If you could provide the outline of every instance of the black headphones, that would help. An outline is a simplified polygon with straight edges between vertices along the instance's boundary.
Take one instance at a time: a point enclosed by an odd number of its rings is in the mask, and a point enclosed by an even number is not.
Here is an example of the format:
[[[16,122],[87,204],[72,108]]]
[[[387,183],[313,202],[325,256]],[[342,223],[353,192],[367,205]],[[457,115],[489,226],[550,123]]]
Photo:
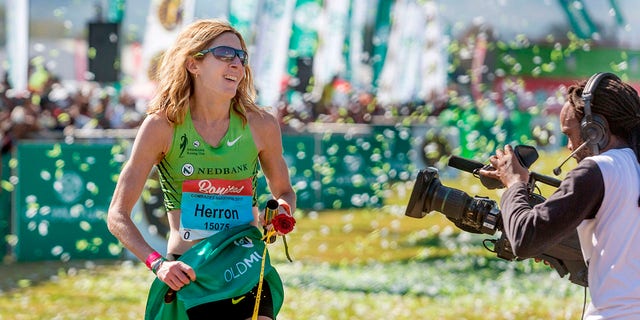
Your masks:
[[[581,135],[584,140],[592,150],[594,155],[599,154],[601,149],[605,148],[609,141],[608,126],[606,119],[602,116],[591,112],[591,101],[593,98],[593,94],[601,80],[605,78],[609,78],[616,81],[620,81],[619,77],[612,73],[596,73],[588,80],[583,90],[581,98],[584,102],[584,116],[581,122]]]

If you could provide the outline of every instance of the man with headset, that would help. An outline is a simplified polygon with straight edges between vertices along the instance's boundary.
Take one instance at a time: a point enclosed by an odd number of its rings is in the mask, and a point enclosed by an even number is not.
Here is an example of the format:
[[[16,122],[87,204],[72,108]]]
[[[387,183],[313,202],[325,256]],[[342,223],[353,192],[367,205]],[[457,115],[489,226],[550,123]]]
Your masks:
[[[517,161],[512,148],[508,145],[489,159],[494,170],[481,170],[479,174],[501,180],[507,188],[501,199],[501,209],[505,232],[517,256],[523,258],[532,257],[543,252],[551,245],[559,242],[577,228],[582,252],[588,267],[588,282],[591,300],[583,319],[640,319],[640,99],[635,89],[612,73],[597,73],[587,81],[569,87],[566,101],[560,114],[561,130],[568,138],[568,147],[572,152],[570,156],[578,161],[577,167],[567,173],[559,188],[544,202],[532,207],[528,201],[527,183],[530,173]],[[553,172],[559,174],[560,166]]]

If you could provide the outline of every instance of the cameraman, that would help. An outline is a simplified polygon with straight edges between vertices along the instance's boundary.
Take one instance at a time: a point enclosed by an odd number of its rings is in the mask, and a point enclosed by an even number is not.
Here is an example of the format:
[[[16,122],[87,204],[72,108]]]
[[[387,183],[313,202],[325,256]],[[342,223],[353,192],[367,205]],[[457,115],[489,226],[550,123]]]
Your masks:
[[[530,174],[517,160],[511,147],[507,144],[503,150],[498,149],[489,161],[496,171],[480,170],[481,175],[498,179],[507,187],[501,199],[501,211],[506,235],[517,257],[526,258],[542,253],[549,246],[559,242],[573,230],[577,229],[584,258],[588,266],[588,279],[591,301],[583,319],[640,319],[640,99],[635,89],[611,73],[595,75],[588,80],[569,87],[567,100],[560,113],[561,130],[568,138],[568,148],[578,163],[577,167],[570,171],[557,190],[544,202],[532,207],[528,201],[527,183]]]

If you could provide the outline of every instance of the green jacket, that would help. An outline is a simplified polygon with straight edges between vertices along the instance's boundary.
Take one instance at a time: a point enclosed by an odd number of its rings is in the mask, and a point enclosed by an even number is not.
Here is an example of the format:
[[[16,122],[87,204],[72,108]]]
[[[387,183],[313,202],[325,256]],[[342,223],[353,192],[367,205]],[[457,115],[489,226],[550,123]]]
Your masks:
[[[249,291],[258,283],[265,244],[260,231],[255,226],[245,225],[220,232],[200,242],[194,246],[178,259],[193,267],[196,274],[196,280],[185,286],[177,293],[177,298],[170,303],[164,303],[164,297],[169,288],[165,283],[156,278],[152,284],[149,293],[146,308],[145,319],[188,319],[186,310],[194,306],[209,302],[237,297]],[[268,282],[271,290],[274,311],[274,315],[278,314],[283,302],[284,294],[283,284],[277,272],[270,263],[269,255],[267,251],[265,265],[264,281]]]

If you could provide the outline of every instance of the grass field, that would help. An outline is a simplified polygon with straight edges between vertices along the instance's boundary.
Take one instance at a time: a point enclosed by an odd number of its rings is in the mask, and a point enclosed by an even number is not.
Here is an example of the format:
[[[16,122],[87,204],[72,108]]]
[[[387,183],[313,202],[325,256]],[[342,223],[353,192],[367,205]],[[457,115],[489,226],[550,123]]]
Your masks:
[[[373,209],[350,210],[297,213],[298,224],[296,230],[287,237],[293,263],[286,260],[281,240],[270,246],[272,258],[285,283],[285,304],[278,319],[578,319],[582,311],[585,289],[560,278],[550,267],[532,261],[508,262],[497,258],[481,246],[482,239],[494,237],[460,232],[441,214],[433,213],[420,220],[404,216],[405,202],[412,185],[396,185],[385,206]],[[68,263],[54,262],[9,264],[0,265],[0,319],[142,319],[147,291],[154,276],[139,261],[77,261]],[[467,174],[462,174],[456,179],[442,183],[465,191],[472,195],[483,195],[498,199],[499,193],[480,188],[476,179]]]

